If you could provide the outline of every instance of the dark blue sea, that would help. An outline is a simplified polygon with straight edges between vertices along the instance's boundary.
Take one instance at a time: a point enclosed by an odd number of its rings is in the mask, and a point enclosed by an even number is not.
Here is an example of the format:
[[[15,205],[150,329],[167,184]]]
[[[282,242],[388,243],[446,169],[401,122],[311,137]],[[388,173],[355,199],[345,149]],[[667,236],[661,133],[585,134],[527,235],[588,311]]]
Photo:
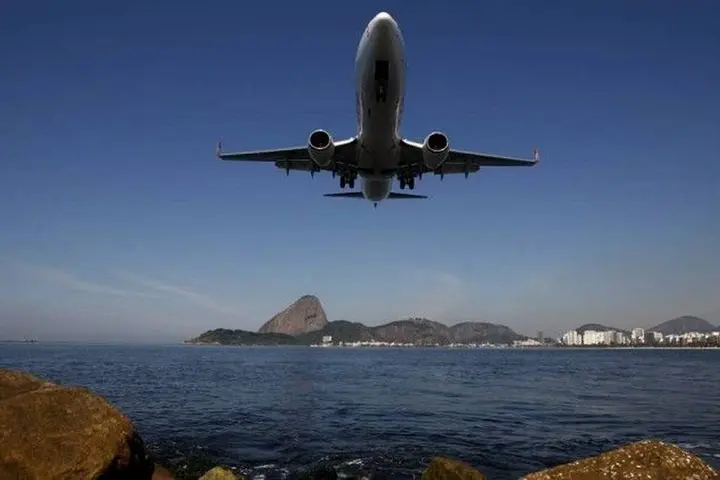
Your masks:
[[[720,459],[720,350],[360,349],[283,347],[253,348],[178,345],[163,346],[36,344],[0,344],[0,366],[25,370],[60,383],[86,386],[106,397],[129,416],[160,461],[190,479],[217,464],[228,464],[252,479],[292,478],[313,467],[332,465],[344,478],[418,478],[427,462],[435,455],[448,455],[467,461],[493,479],[517,479],[522,474],[601,452],[621,444],[649,437],[677,443],[718,468]]]

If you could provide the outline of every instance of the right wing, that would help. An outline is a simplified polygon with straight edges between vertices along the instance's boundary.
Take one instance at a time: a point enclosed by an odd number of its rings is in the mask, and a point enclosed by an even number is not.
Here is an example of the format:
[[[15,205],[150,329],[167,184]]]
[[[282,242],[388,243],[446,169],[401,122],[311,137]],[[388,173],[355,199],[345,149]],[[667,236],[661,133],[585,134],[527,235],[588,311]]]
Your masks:
[[[218,159],[226,161],[265,162],[274,162],[276,167],[286,170],[313,171],[336,171],[340,168],[347,170],[357,169],[356,150],[356,139],[352,138],[335,142],[335,149],[332,162],[324,167],[317,165],[310,157],[307,146],[286,148],[270,150],[264,150],[237,152],[222,152],[219,142],[216,155]]]
[[[475,173],[482,167],[495,166],[499,167],[522,166],[533,166],[539,162],[539,153],[536,148],[532,159],[471,152],[451,149],[444,163],[435,170],[428,169],[423,162],[422,143],[403,139],[401,144],[402,154],[405,166],[415,173],[433,173],[437,175],[468,173]]]

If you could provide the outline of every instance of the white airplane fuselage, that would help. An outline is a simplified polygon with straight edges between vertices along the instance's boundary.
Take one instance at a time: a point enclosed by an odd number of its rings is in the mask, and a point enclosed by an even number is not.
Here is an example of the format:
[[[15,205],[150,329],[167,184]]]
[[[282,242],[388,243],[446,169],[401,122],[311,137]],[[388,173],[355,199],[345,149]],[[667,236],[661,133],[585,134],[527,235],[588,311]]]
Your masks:
[[[398,25],[388,13],[381,12],[370,21],[359,43],[356,59],[356,110],[358,129],[358,165],[362,191],[365,198],[373,202],[383,201],[389,195],[399,159],[401,137],[399,131],[401,124],[404,103],[405,73],[404,42]]]

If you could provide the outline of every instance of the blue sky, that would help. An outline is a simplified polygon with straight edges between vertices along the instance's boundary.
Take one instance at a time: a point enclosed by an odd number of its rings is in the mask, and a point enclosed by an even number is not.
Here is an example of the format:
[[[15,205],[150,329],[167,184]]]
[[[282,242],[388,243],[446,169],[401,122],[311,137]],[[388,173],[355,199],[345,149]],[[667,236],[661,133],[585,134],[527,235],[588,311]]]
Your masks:
[[[700,1],[682,7],[676,2],[466,2],[231,2],[36,2],[6,4],[0,25],[0,337],[177,340],[216,327],[254,328],[305,292],[319,295],[329,316],[375,324],[409,315],[423,315],[449,323],[468,320],[502,322],[523,333],[556,332],[591,320],[617,326],[652,325],[681,314],[697,314],[720,323],[720,189],[720,38],[715,21],[720,13],[718,2]],[[375,209],[368,203],[323,198],[340,187],[329,175],[290,175],[267,165],[221,163],[213,157],[217,139],[233,150],[303,145],[313,128],[326,128],[338,139],[355,134],[353,76],[355,50],[366,23],[381,9],[394,15],[406,39],[408,78],[403,135],[419,141],[434,129],[444,130],[457,148],[528,157],[537,145],[544,161],[534,169],[490,168],[470,178],[424,178],[416,190],[432,197],[429,201],[387,202]]]

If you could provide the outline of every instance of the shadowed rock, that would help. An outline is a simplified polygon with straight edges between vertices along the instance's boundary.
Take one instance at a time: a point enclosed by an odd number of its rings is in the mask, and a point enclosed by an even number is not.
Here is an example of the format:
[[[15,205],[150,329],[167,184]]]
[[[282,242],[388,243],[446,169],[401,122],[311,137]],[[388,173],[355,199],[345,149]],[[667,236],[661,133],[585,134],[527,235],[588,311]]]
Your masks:
[[[462,462],[445,457],[436,457],[428,466],[422,475],[421,480],[486,480],[486,476],[470,466]]]
[[[258,331],[260,333],[278,333],[290,335],[297,335],[311,332],[323,329],[328,323],[326,315],[318,298],[311,295],[306,295],[296,301],[277,314],[263,325]]]
[[[527,475],[522,480],[594,480],[611,479],[615,480],[646,479],[652,480],[657,479],[682,479],[707,480],[720,478],[720,474],[696,456],[686,452],[677,446],[654,440],[644,440],[617,448],[599,455]]]
[[[233,471],[227,468],[218,466],[213,468],[204,474],[199,480],[242,480],[242,478],[235,475]]]
[[[0,478],[29,480],[78,479],[172,479],[168,471],[156,467],[131,422],[105,400],[83,388],[59,386],[24,373],[0,368]]]

